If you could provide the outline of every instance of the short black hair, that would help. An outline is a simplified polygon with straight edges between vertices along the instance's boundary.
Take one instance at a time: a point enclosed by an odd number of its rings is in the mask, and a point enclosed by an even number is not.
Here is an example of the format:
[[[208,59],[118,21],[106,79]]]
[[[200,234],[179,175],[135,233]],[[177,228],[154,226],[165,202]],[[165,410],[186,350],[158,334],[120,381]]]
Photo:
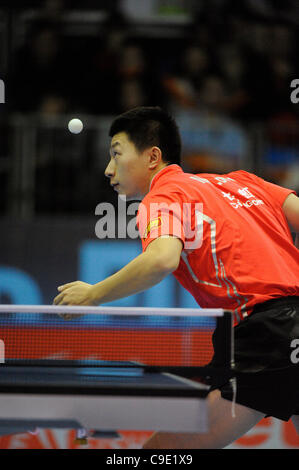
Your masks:
[[[168,164],[176,164],[180,165],[181,159],[181,139],[178,127],[173,117],[159,107],[150,107],[142,106],[130,110],[116,117],[110,126],[109,136],[112,137],[118,133],[125,132],[130,140],[135,146],[140,153],[149,147],[156,146],[161,149],[163,161]]]

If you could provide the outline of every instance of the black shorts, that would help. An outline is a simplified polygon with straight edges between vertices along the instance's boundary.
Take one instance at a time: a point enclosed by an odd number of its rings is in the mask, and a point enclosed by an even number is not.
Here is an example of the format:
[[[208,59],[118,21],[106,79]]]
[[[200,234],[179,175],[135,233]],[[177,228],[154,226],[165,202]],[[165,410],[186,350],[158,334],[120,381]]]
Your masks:
[[[230,383],[219,383],[211,387],[220,389],[222,397],[229,400],[235,399],[237,403],[261,412],[268,416],[272,416],[285,421],[289,420],[292,415],[299,414],[299,297],[286,297],[275,299],[256,305],[251,314],[234,327],[234,350],[236,385],[236,393],[235,397]],[[213,336],[214,356],[210,365],[217,366],[217,329]]]

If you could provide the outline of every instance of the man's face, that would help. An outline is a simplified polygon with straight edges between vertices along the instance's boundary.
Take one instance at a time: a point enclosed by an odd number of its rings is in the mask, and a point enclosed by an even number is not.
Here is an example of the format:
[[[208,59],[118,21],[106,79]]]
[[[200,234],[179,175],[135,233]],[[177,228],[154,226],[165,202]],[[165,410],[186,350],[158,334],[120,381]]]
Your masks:
[[[134,144],[129,140],[128,135],[124,132],[120,132],[112,137],[110,149],[110,161],[105,171],[105,175],[110,179],[110,183],[117,192],[121,195],[125,195],[127,199],[142,199],[148,190],[149,182],[149,178],[148,157],[147,152],[138,152]]]

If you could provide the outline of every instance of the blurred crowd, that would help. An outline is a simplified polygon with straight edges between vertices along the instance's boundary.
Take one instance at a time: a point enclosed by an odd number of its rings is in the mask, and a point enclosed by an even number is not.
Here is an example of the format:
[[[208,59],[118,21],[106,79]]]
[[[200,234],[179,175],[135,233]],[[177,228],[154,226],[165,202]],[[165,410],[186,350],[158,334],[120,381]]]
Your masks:
[[[65,36],[59,20],[45,17],[35,21],[26,35],[25,43],[15,52],[10,71],[10,92],[14,108],[23,111],[39,111],[47,113],[57,113],[75,109],[97,114],[115,114],[136,105],[145,104],[161,104],[165,106],[187,108],[206,108],[243,121],[271,119],[288,113],[298,115],[298,111],[290,103],[290,80],[298,75],[298,29],[288,23],[245,16],[238,12],[231,14],[229,10],[224,14],[216,13],[207,7],[196,16],[192,25],[188,27],[183,37],[169,39],[154,37],[150,38],[135,36],[129,21],[121,14],[113,15],[100,25],[97,38],[73,38]]]
[[[258,133],[261,127],[266,136],[267,146],[263,158],[273,169],[271,177],[274,181],[285,184],[295,175],[295,187],[299,180],[299,105],[292,104],[290,82],[299,77],[298,62],[298,28],[284,14],[286,8],[273,18],[270,7],[274,2],[265,0],[237,2],[216,0],[202,3],[206,6],[194,12],[193,24],[188,24],[182,36],[169,38],[135,34],[134,27],[125,16],[117,12],[100,25],[96,37],[73,38],[65,34],[59,15],[44,16],[33,22],[22,46],[15,52],[8,75],[9,110],[25,113],[31,112],[49,115],[68,113],[82,113],[98,115],[115,115],[138,105],[159,105],[169,110],[176,116],[182,133],[185,168],[194,171],[228,171],[239,168],[246,168],[249,153],[254,151],[247,133]]]

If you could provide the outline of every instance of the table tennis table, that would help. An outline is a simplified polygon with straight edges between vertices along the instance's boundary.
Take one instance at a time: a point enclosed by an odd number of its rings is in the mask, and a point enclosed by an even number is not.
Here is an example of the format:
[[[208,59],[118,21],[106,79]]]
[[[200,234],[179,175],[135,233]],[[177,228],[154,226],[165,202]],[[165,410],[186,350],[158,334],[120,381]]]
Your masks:
[[[191,343],[190,331],[208,331],[208,343],[205,336],[196,336],[197,346],[201,340],[208,348],[215,327],[222,332],[217,367],[217,375],[224,374],[226,380],[232,376],[233,343],[232,338],[232,314],[222,309],[186,309],[127,307],[88,307],[66,306],[0,305],[1,337],[5,342],[5,362],[0,361],[0,435],[5,435],[33,431],[37,428],[49,428],[73,429],[83,437],[90,431],[100,436],[115,435],[118,430],[181,432],[209,432],[209,423],[207,399],[211,386],[198,378],[207,378],[211,371],[207,371],[206,366],[192,369],[189,354]],[[136,358],[138,353],[132,350],[137,335],[148,328],[152,331],[180,331],[182,327],[188,333],[184,336],[177,334],[180,342],[167,343],[167,357],[173,353],[179,367],[154,367],[155,361],[145,359],[146,365],[136,362],[92,360],[85,357],[99,357],[110,348],[112,354],[120,348],[119,342],[105,335],[105,328],[113,331],[136,330],[136,336],[126,336],[128,343],[122,343],[122,348],[130,349],[130,356]],[[68,344],[78,344],[80,348],[74,350],[72,354],[86,359],[49,359],[49,352],[46,348],[47,343],[56,344],[56,338],[63,338],[64,343],[59,343],[58,351],[68,351]],[[76,316],[83,313],[86,317],[66,323],[58,315],[68,313]],[[157,342],[148,346],[148,351],[158,351],[161,345]],[[90,335],[90,330],[101,332],[96,338]],[[139,347],[146,352],[146,344],[142,343]],[[178,356],[175,348],[182,348]],[[155,323],[147,323],[150,317]],[[196,359],[201,353],[200,349],[196,354]],[[103,343],[106,348],[98,349]],[[186,357],[180,362],[186,351]],[[35,315],[44,314],[42,318]]]
[[[4,435],[32,431],[36,428],[55,428],[92,430],[104,433],[120,430],[152,430],[180,432],[206,432],[208,427],[208,416],[206,402],[209,386],[171,373],[149,372],[140,365],[133,363],[105,363],[94,360],[92,364],[81,361],[59,361],[39,360],[32,363],[20,360],[13,364],[7,363],[0,365],[0,435]]]

